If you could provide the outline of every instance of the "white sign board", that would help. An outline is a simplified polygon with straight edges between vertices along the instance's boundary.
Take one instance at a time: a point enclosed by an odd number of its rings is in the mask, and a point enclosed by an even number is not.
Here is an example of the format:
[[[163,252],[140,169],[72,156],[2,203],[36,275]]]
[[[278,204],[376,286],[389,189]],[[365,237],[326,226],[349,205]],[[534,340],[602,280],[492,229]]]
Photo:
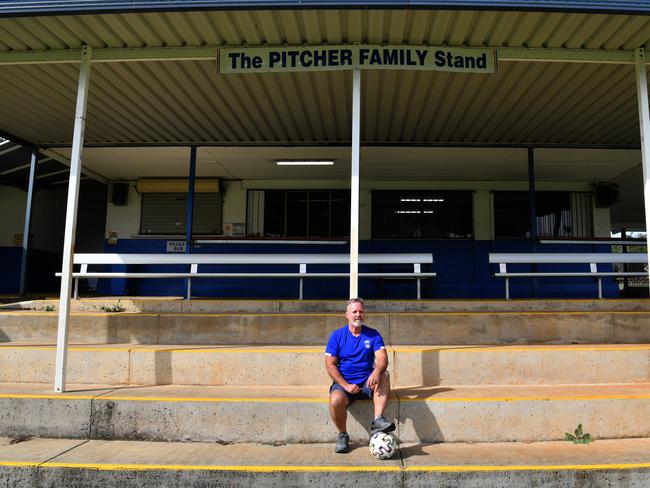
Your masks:
[[[186,241],[182,240],[177,240],[171,241],[171,240],[166,242],[166,252],[171,253],[185,253],[186,251]]]
[[[247,73],[313,71],[368,69],[428,70],[469,73],[495,73],[497,68],[496,49],[414,46],[339,45],[341,46],[305,46],[258,48],[226,48],[220,50],[218,68],[220,73]]]

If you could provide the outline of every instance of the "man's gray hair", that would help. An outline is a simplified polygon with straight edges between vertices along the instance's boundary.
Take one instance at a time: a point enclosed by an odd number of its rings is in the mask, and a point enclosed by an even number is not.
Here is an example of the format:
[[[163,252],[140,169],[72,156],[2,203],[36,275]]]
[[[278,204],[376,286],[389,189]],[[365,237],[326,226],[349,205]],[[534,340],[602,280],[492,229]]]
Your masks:
[[[346,307],[346,308],[350,305],[354,303],[358,303],[365,307],[363,298],[358,297],[354,297],[356,298],[352,298],[347,302]]]

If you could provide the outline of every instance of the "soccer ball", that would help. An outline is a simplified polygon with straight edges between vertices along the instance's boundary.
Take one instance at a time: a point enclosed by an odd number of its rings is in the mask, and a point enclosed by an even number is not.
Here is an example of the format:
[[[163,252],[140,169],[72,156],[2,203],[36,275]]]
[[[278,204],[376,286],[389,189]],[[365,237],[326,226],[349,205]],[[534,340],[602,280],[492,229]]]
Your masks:
[[[397,439],[392,433],[377,432],[370,437],[369,448],[372,455],[379,459],[388,459],[394,455],[397,450]]]

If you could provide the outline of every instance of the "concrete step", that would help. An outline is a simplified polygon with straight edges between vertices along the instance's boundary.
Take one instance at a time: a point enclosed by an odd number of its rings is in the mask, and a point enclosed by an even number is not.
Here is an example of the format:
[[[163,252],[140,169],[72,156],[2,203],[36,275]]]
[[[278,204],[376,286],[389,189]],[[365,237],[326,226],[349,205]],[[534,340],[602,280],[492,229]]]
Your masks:
[[[413,487],[436,486],[480,487],[493,486],[524,487],[537,486],[609,486],[614,487],[650,485],[650,439],[600,440],[588,445],[576,445],[566,442],[472,444],[402,444],[398,455],[386,461],[378,461],[370,455],[364,443],[352,446],[353,450],[345,455],[334,455],[331,444],[310,444],[269,446],[256,444],[160,443],[129,441],[84,441],[65,439],[31,439],[12,444],[9,438],[0,438],[0,478],[6,486],[18,488],[56,486],[96,486],[126,488],[144,487],[209,486],[250,487],[323,486],[362,487],[391,486]]]
[[[185,300],[180,297],[101,297],[71,300],[71,312],[99,312],[106,308],[120,307],[126,312],[157,313],[340,313],[345,309],[345,300],[254,300],[244,299],[221,300],[199,299]],[[495,299],[457,300],[424,300],[369,300],[365,302],[367,311],[373,313],[408,312],[484,312],[579,311],[583,312],[596,311],[650,311],[650,299],[521,299],[509,300]],[[31,300],[0,305],[0,310],[31,310],[35,311],[58,310],[59,304],[58,298],[49,300]]]
[[[331,381],[323,369],[324,346],[210,346],[100,344],[96,345],[73,345],[69,347],[67,377],[69,382],[84,384],[125,385],[153,385],[298,386],[327,386]],[[389,369],[394,387],[450,385],[488,385],[633,383],[650,381],[650,344],[633,345],[475,346],[387,346],[389,357]],[[53,344],[0,344],[0,383],[52,382],[54,377],[55,348]]]
[[[161,441],[293,443],[332,442],[336,433],[328,414],[327,389],[322,387],[258,387],[172,386],[109,388],[70,385],[70,391],[64,394],[53,394],[51,384],[2,384],[0,388],[0,436],[24,436]],[[554,386],[457,386],[397,389],[389,401],[386,416],[398,422],[398,435],[402,442],[527,442],[560,440],[580,423],[596,439],[650,437],[650,383],[629,384]],[[356,402],[349,411],[348,430],[354,442],[367,442],[372,402]]]
[[[553,312],[410,312],[368,313],[367,323],[381,332],[386,342],[395,345],[550,344],[593,343],[650,343],[650,311],[611,311],[579,312],[557,311]],[[156,344],[246,344],[323,345],[332,331],[346,322],[342,313],[192,313],[104,313],[79,312],[71,315],[69,339],[73,343],[98,344],[107,343]],[[7,311],[0,313],[0,342],[19,342],[50,343],[56,341],[57,312]]]

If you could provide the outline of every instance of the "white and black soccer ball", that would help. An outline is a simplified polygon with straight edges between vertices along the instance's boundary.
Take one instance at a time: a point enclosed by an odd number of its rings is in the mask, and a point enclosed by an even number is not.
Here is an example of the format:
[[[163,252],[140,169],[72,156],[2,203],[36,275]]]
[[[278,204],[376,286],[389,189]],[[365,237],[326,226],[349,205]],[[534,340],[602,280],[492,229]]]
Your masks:
[[[394,455],[397,450],[397,439],[392,433],[377,432],[370,437],[369,448],[372,455],[379,459],[388,459]]]

